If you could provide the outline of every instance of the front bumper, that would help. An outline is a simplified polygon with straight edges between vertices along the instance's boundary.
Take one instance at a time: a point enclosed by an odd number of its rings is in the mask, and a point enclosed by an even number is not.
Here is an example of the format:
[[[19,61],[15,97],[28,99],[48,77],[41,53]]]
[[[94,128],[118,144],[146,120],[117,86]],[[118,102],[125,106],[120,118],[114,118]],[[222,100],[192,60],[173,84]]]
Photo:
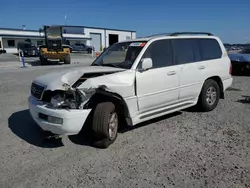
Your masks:
[[[78,110],[74,110],[56,109],[47,107],[47,105],[30,96],[28,100],[29,106],[29,110],[31,115],[34,120],[43,130],[52,132],[52,133],[60,135],[73,135],[78,134],[81,130],[91,110],[91,109]],[[57,124],[51,123],[46,120],[42,119],[39,117],[39,113],[44,115],[47,116],[51,116],[63,119],[63,123],[61,124]]]
[[[69,55],[71,54],[63,52],[57,52],[59,53],[55,52],[47,52],[45,53],[40,54],[45,58],[48,59],[64,59]]]

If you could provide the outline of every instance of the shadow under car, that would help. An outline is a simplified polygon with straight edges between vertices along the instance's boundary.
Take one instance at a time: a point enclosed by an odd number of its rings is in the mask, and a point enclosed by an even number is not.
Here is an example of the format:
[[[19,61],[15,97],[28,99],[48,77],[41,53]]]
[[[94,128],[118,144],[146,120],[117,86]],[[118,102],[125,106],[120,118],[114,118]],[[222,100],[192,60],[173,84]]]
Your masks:
[[[21,110],[23,111],[16,112],[11,115],[8,120],[8,123],[9,127],[14,134],[28,143],[39,147],[46,148],[55,148],[63,146],[63,142],[62,144],[61,138],[50,140],[46,139],[50,137],[48,136],[53,136],[53,134],[52,133],[43,131],[34,121],[31,116],[29,112],[29,110]]]

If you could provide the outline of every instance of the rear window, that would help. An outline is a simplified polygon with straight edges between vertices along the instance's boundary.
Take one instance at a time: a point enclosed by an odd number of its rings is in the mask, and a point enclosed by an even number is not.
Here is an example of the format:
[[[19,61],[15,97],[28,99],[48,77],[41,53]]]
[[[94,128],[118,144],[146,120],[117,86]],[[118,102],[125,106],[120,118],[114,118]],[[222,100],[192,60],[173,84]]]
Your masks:
[[[222,54],[222,52],[220,47],[217,41],[218,40],[212,39],[199,39],[199,43],[200,47],[201,57],[203,61],[208,60],[216,59],[221,58]]]
[[[250,54],[250,49],[245,49],[240,52],[242,54]]]

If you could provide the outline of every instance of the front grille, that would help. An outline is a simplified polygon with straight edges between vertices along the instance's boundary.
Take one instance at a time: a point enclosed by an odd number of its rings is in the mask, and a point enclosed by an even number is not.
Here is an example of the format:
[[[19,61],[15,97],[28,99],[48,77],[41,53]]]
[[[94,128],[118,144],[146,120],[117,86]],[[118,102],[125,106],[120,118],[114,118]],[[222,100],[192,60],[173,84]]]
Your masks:
[[[31,95],[40,100],[42,96],[43,92],[45,88],[46,87],[33,83],[32,82],[31,89]]]

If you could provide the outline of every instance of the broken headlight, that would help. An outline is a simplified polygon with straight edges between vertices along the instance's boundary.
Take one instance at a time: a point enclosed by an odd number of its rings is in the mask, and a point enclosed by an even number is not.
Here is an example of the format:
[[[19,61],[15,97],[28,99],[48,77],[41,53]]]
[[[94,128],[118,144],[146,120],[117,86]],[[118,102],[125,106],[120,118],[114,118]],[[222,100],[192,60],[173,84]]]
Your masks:
[[[74,89],[75,90],[70,90],[66,91],[62,94],[58,94],[51,97],[50,105],[55,108],[76,109],[82,109],[86,103],[91,97],[94,94],[95,90],[93,89],[88,89],[84,90]]]
[[[56,108],[57,107],[61,106],[64,102],[64,98],[58,94],[59,95],[55,95],[55,96],[51,98],[50,104],[54,107]]]

